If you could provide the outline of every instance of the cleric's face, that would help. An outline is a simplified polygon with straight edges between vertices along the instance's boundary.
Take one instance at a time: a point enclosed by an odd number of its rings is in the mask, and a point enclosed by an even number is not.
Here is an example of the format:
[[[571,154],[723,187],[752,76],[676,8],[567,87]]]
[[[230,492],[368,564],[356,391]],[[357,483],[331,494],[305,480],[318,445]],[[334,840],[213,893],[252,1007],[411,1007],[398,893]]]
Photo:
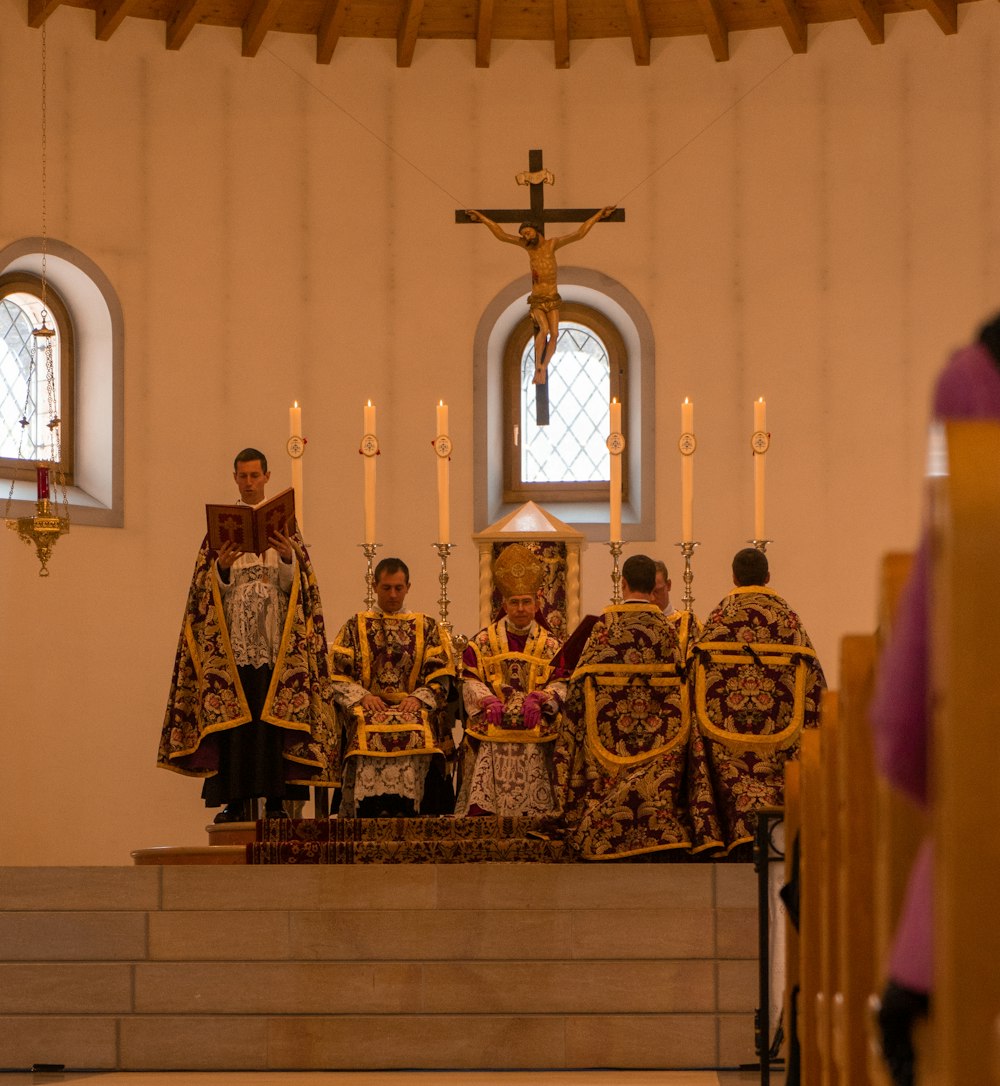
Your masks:
[[[658,570],[656,574],[656,578],[652,595],[652,602],[662,610],[666,608],[669,602],[669,594],[671,582],[665,578],[662,572]]]
[[[509,597],[505,601],[505,607],[508,618],[508,623],[518,630],[526,629],[534,618],[536,603],[536,598],[532,595],[518,595]]]
[[[264,472],[260,460],[237,462],[234,478],[239,489],[242,501],[249,505],[255,505],[264,500],[265,487],[270,478],[270,472]]]
[[[403,571],[399,570],[395,573],[383,572],[375,586],[375,591],[378,605],[382,611],[391,614],[400,611],[410,586]]]

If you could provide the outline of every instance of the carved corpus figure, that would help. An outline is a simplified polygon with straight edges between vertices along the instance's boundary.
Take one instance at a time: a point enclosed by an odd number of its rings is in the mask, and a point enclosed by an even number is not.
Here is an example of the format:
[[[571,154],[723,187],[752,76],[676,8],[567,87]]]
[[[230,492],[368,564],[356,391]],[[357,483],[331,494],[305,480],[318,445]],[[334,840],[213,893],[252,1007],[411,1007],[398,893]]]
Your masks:
[[[547,367],[556,349],[559,327],[559,310],[561,299],[557,289],[557,265],[555,255],[557,249],[583,238],[597,222],[610,216],[615,210],[615,206],[608,206],[598,211],[580,225],[575,232],[551,239],[544,237],[542,225],[531,222],[522,223],[516,235],[506,232],[495,222],[479,211],[469,210],[465,213],[471,218],[485,225],[498,240],[522,247],[528,254],[532,283],[532,288],[528,303],[535,330],[534,339],[534,384],[541,385],[547,382]]]

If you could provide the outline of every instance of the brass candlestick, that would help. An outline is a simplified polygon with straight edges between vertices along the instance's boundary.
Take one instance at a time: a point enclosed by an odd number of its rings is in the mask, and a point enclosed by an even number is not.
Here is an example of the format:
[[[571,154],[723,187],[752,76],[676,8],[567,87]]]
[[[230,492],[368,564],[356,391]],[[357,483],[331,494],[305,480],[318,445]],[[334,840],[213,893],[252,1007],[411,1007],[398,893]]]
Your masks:
[[[449,578],[448,567],[448,559],[455,544],[438,542],[433,544],[438,554],[440,561],[440,566],[438,578],[440,587],[439,604],[439,625],[450,640],[452,628],[452,624],[448,618],[449,602],[447,586]]]
[[[373,609],[376,597],[375,592],[375,586],[373,562],[378,548],[380,545],[376,543],[365,543],[360,545],[366,558],[367,565],[365,579],[366,577],[366,591],[365,602],[366,610],[371,611]]]
[[[695,540],[674,544],[680,547],[684,561],[684,567],[683,578],[685,587],[682,602],[684,610],[692,613],[694,599],[691,589],[693,580],[692,559],[695,548],[701,544]]]
[[[620,559],[623,549],[623,540],[608,541],[608,547],[609,547],[612,559],[612,570],[611,574],[612,584],[612,594],[611,598],[613,605],[622,602],[621,581],[622,577],[620,565]]]
[[[770,539],[755,539],[748,541],[750,545],[765,554],[769,543],[774,541]]]

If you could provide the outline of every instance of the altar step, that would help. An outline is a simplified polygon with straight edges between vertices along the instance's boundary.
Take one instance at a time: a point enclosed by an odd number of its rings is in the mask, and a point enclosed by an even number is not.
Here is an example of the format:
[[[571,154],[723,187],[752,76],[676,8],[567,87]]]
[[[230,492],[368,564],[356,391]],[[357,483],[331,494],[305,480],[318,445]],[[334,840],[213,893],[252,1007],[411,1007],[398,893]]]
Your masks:
[[[727,1068],[753,1060],[753,1010],[757,985],[755,883],[749,865],[494,864],[271,866],[135,866],[127,868],[0,868],[0,1069],[63,1063],[68,1069],[193,1070]]]

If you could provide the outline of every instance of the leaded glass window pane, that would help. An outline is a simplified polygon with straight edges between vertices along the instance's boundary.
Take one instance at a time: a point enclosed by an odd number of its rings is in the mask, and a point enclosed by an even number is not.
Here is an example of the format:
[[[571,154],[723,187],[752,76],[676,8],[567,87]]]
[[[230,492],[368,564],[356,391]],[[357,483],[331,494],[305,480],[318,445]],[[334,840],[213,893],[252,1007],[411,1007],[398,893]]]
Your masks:
[[[606,346],[593,331],[579,323],[561,321],[555,354],[549,364],[548,381],[551,419],[547,427],[535,424],[534,342],[530,337],[521,358],[521,480],[529,483],[609,482],[609,453],[605,444],[609,428],[611,391],[610,360]]]
[[[42,323],[41,300],[29,294],[13,293],[0,298],[0,457],[32,460],[52,457],[50,422],[54,414],[50,413],[46,386],[46,366],[44,350],[38,350],[37,364],[32,363],[36,340],[31,331]],[[48,313],[48,327],[55,327],[57,334],[52,340],[55,387],[55,414],[59,410],[60,376],[58,328]],[[28,419],[28,425],[25,429],[19,424],[23,416]]]

